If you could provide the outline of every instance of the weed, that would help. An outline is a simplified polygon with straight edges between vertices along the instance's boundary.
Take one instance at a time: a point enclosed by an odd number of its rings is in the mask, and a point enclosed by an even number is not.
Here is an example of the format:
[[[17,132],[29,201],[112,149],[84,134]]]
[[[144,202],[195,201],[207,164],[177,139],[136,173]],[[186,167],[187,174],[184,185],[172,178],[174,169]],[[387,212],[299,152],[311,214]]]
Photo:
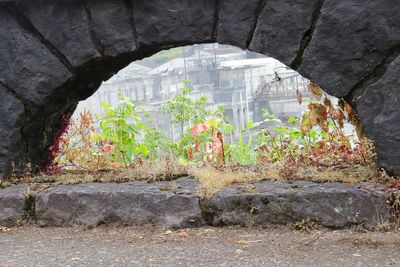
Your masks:
[[[303,219],[297,222],[293,225],[294,231],[305,232],[310,232],[315,229],[315,223],[314,223],[308,218],[304,219]]]
[[[394,230],[398,230],[400,226],[400,224],[395,220],[391,219],[387,219],[379,218],[379,220],[374,230],[381,232],[388,232]]]
[[[391,214],[396,221],[399,221],[400,219],[400,190],[394,190],[390,193],[388,201],[391,213]]]
[[[116,107],[112,107],[107,103],[103,101],[102,106],[106,112],[101,118],[100,123],[101,132],[93,137],[95,141],[102,141],[109,144],[111,146],[109,151],[114,161],[120,162],[128,166],[135,157],[142,156],[147,157],[150,152],[148,148],[145,144],[138,142],[137,137],[140,133],[148,128],[146,124],[143,123],[138,113],[137,114],[138,105],[134,103],[128,98],[120,95],[120,101]]]

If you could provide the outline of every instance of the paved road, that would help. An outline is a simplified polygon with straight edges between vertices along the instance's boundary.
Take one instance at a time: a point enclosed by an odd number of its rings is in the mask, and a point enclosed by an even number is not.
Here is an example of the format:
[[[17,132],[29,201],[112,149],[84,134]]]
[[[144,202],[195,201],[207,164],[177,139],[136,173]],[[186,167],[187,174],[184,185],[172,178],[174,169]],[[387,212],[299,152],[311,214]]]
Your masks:
[[[206,228],[183,231],[167,231],[162,229],[148,228],[97,228],[93,229],[71,228],[49,228],[24,227],[12,229],[9,233],[0,233],[0,266],[186,266],[345,266],[400,266],[400,232],[390,233],[360,233],[352,231],[337,231],[315,230],[310,233],[304,233],[294,232],[287,228],[255,229],[236,229]]]

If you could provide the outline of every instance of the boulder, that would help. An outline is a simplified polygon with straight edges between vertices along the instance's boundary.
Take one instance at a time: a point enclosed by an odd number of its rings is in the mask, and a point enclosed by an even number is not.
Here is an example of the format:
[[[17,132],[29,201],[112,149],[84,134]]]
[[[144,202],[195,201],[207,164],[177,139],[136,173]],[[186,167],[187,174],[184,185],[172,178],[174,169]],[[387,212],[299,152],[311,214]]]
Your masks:
[[[258,16],[262,12],[263,0],[250,0],[246,1],[238,0],[220,0],[218,27],[218,37],[217,39],[218,43],[234,45],[244,49],[246,49],[250,42],[255,28]]]
[[[72,76],[68,69],[48,49],[36,36],[22,28],[5,9],[0,6],[0,81],[12,89],[24,102],[31,103],[38,105],[44,105],[46,97],[54,93],[54,90],[61,85]]]
[[[308,219],[328,228],[345,228],[354,225],[361,226],[367,229],[372,229],[380,223],[388,220],[390,213],[387,204],[387,196],[382,190],[371,185],[357,185],[353,186],[339,183],[325,183],[321,184],[310,182],[298,181],[290,184],[286,183],[264,182],[251,185],[238,185],[221,191],[203,204],[208,215],[209,222],[215,225],[265,226],[269,224],[286,224],[295,223],[304,219]]]
[[[92,38],[89,26],[89,19],[83,1],[70,0],[56,1],[37,0],[34,4],[24,2],[19,4],[18,7],[21,11],[18,16],[25,16],[28,21],[41,36],[43,36],[45,42],[51,45],[52,49],[56,50],[63,57],[73,66],[77,67],[93,59],[101,56]]]
[[[198,184],[195,180],[182,178],[175,181],[154,183],[138,182],[123,184],[90,184],[57,186],[37,196],[36,205],[36,214],[38,223],[43,226],[72,226],[76,225],[93,226],[104,224],[141,225],[156,225],[168,228],[179,228],[202,225],[203,221],[196,191]]]
[[[15,186],[11,186],[4,189],[0,189],[0,226],[12,226],[16,225],[20,221],[27,219],[26,206],[24,192],[29,186],[23,185],[17,185]]]

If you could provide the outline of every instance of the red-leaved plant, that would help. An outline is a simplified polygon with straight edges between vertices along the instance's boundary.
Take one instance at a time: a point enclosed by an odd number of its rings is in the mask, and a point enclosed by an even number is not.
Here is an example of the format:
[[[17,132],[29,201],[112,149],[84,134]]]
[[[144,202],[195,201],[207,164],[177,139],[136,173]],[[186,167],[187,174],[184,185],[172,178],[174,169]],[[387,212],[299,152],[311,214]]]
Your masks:
[[[69,114],[63,114],[61,118],[60,125],[60,126],[53,140],[53,142],[49,149],[49,150],[46,161],[45,161],[43,169],[46,174],[51,174],[58,173],[62,171],[63,171],[63,166],[59,165],[55,160],[59,153],[62,145],[65,133],[67,133],[69,129],[71,115]]]
[[[188,158],[191,160],[195,160],[195,154],[200,155],[201,160],[206,163],[216,163],[220,165],[225,163],[225,161],[223,135],[218,129],[218,122],[215,118],[211,118],[202,123],[195,125],[192,129],[192,137],[196,138],[194,143],[194,147],[190,147],[187,152]]]

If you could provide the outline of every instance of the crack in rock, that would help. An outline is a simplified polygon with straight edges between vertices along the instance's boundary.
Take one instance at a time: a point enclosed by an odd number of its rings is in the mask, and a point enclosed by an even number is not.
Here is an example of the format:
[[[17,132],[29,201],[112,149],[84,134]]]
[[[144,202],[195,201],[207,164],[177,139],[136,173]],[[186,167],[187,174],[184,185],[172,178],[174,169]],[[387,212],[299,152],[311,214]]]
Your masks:
[[[348,95],[343,98],[354,106],[356,106],[357,99],[361,97],[369,86],[377,82],[382,79],[386,72],[389,66],[400,54],[400,43],[387,50],[381,62],[367,75],[361,80],[353,87]]]
[[[95,32],[93,28],[92,17],[92,15],[87,3],[87,0],[83,0],[83,4],[84,8],[87,18],[88,23],[88,27],[90,34],[91,39],[94,46],[100,55],[103,56],[105,55],[105,48],[101,40],[97,37]]]
[[[290,65],[293,69],[297,69],[301,66],[303,59],[304,53],[311,41],[316,28],[316,26],[320,18],[321,12],[325,2],[325,0],[320,0],[315,10],[312,15],[312,20],[309,29],[305,32],[300,44],[300,47],[296,57]]]
[[[212,38],[215,43],[218,39],[219,25],[220,7],[220,0],[215,0],[214,11],[214,21],[212,34]]]
[[[250,45],[253,39],[258,25],[259,19],[266,5],[266,0],[259,0],[257,4],[257,7],[255,11],[255,19],[254,24],[253,24],[247,40],[246,43],[246,45],[247,49]]]

